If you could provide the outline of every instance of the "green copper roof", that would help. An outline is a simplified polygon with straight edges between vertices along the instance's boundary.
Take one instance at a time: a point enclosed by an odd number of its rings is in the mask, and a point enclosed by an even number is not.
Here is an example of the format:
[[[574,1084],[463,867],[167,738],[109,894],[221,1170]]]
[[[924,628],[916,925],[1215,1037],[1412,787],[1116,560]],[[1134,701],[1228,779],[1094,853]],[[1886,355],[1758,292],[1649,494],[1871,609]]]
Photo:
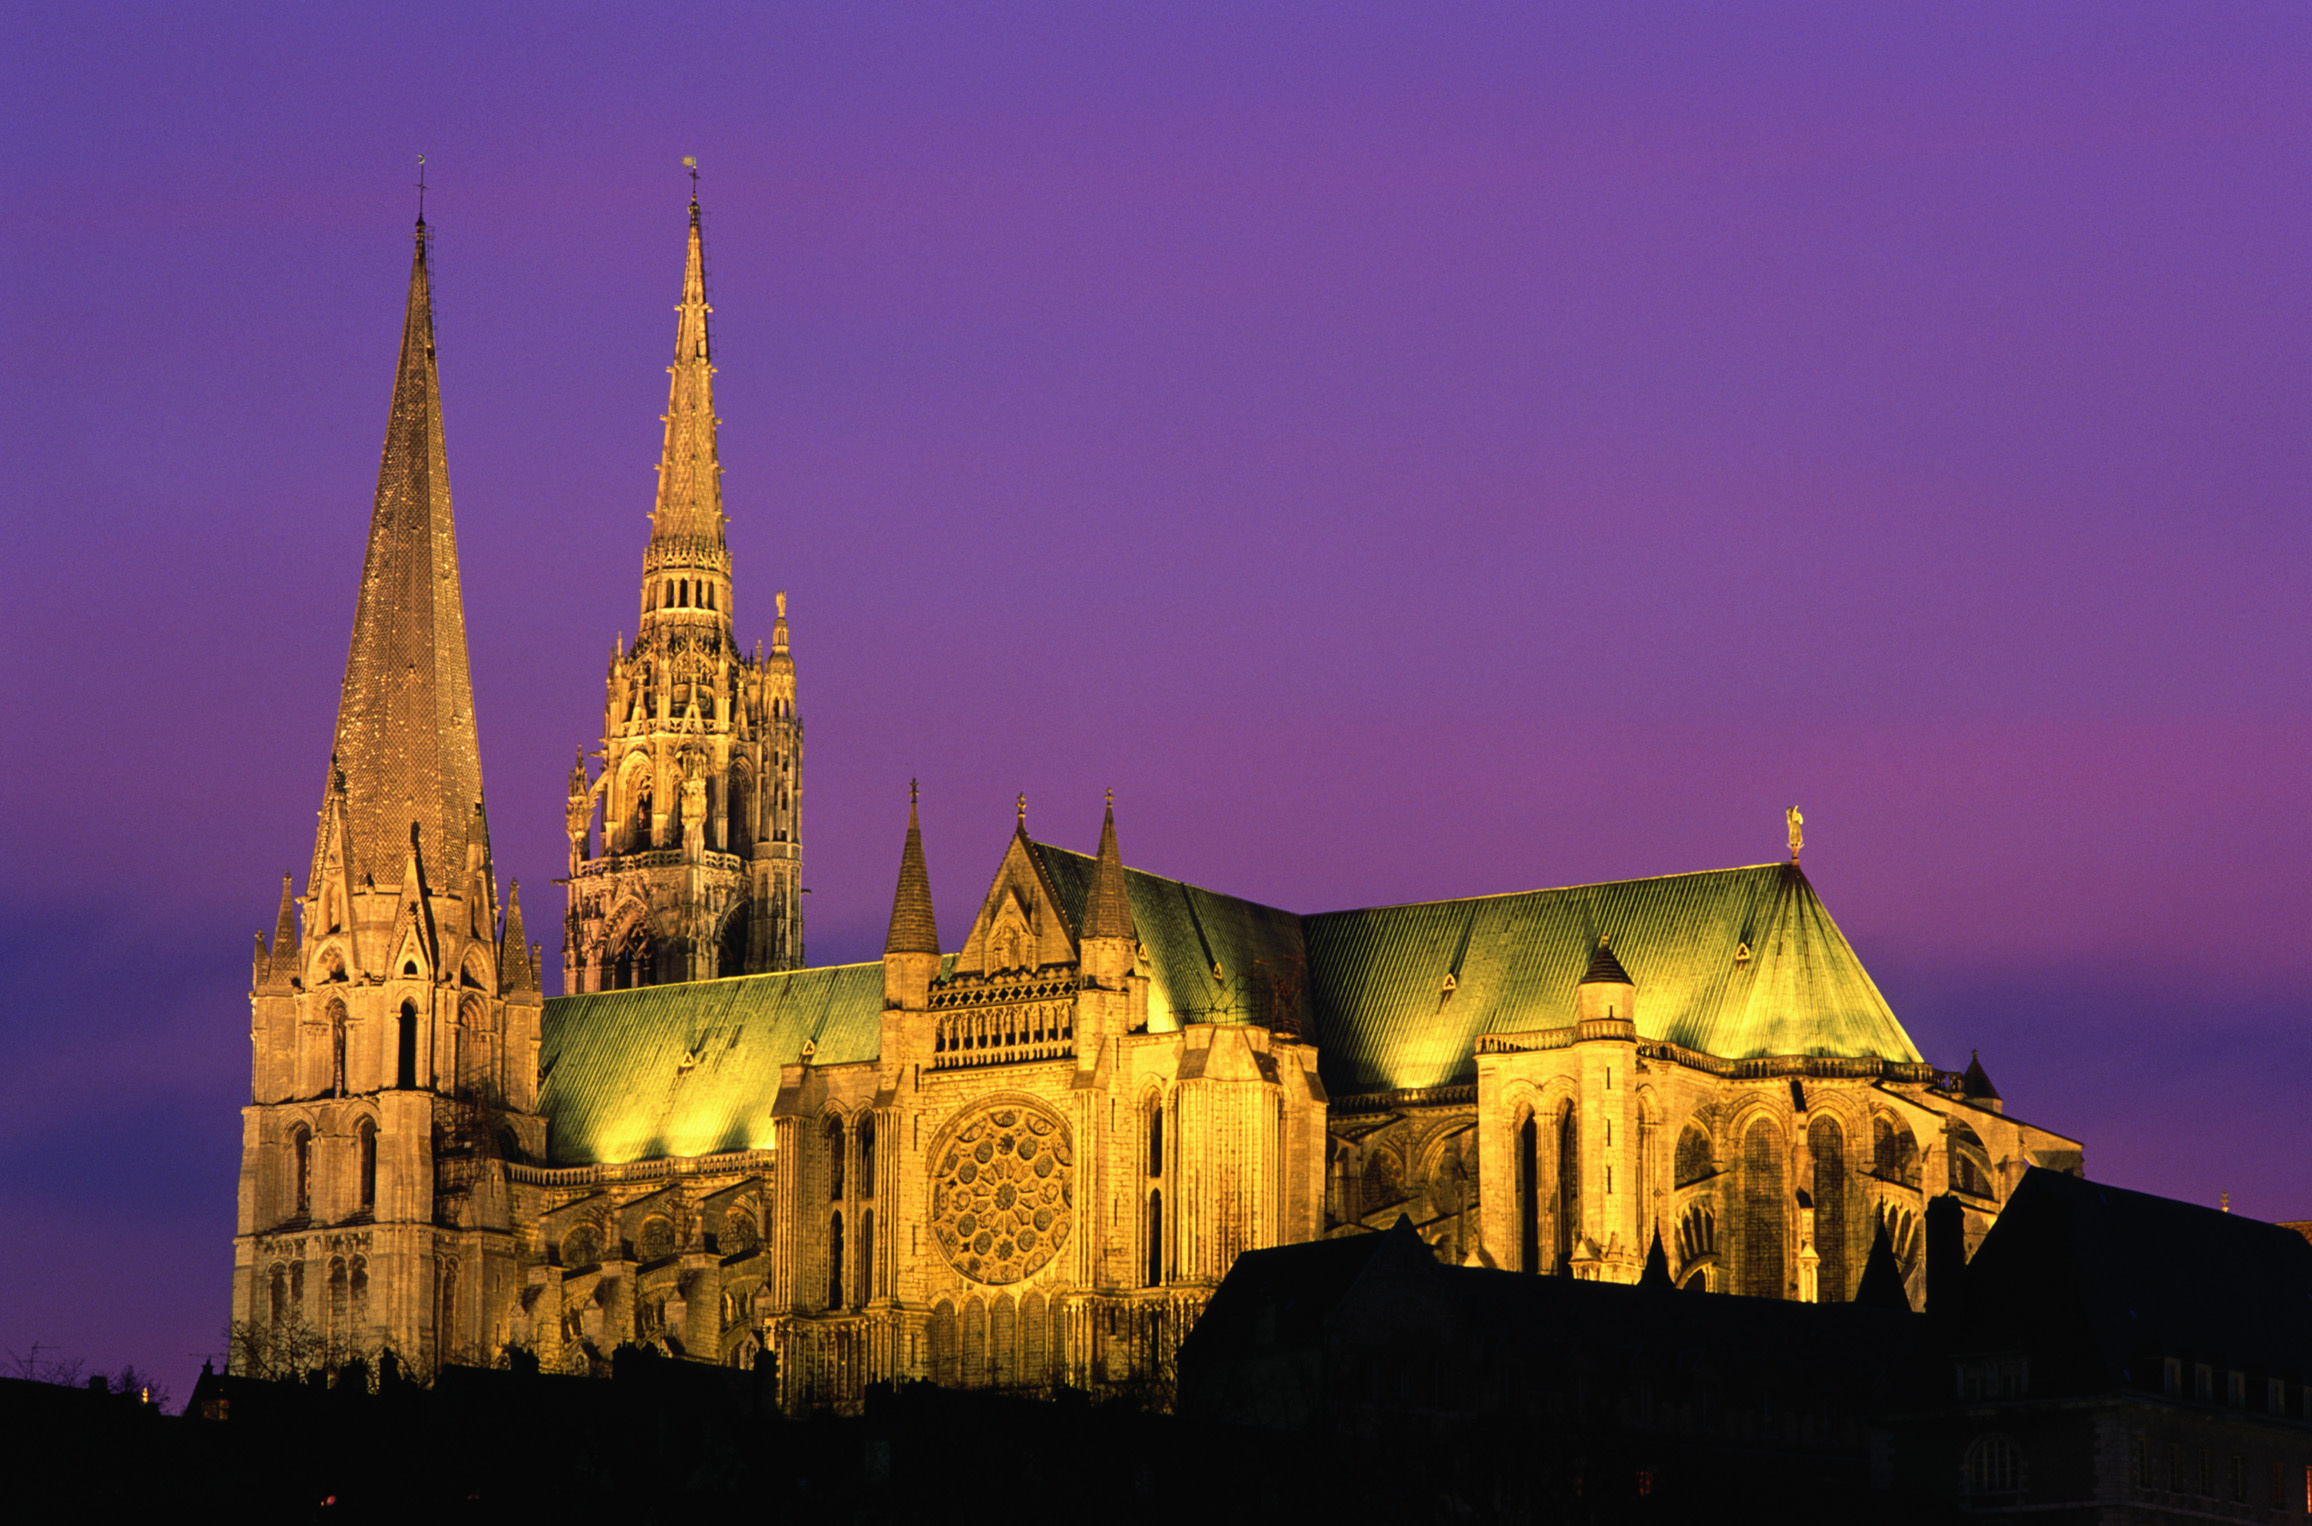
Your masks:
[[[1918,1061],[1917,1051],[1802,874],[1792,865],[1767,865],[1470,899],[1322,914],[1303,918],[1322,1078],[1335,1095],[1439,1085],[1474,1079],[1474,1043],[1479,1034],[1563,1027],[1574,1021],[1577,985],[1603,934],[1636,985],[1638,1032],[1722,1057],[1808,1054]]]
[[[1274,1022],[1279,990],[1296,991],[1304,960],[1300,918],[1289,912],[1127,868],[1125,874],[1132,916],[1150,976],[1149,1023],[1152,1032],[1171,1032],[1186,1022]],[[1034,847],[1072,928],[1081,929],[1095,858],[1037,842]]]
[[[799,1061],[806,1041],[813,1044],[816,1064],[873,1059],[879,1047],[883,981],[879,962],[554,998],[544,1004],[539,1110],[550,1119],[549,1154],[558,1167],[770,1147],[771,1110],[779,1089],[781,1066]]]
[[[1132,917],[1146,957],[1151,1030],[1166,1033],[1189,1021],[1293,1023],[1318,1043],[1322,1081],[1337,1096],[1471,1081],[1479,1035],[1569,1026],[1602,934],[1635,985],[1639,1034],[1724,1058],[1808,1054],[1917,1063],[1919,1054],[1802,873],[1791,864],[1770,865],[1303,917],[1132,869],[1125,873]],[[781,1066],[798,1062],[808,1041],[815,1065],[872,1060],[879,1049],[882,978],[879,962],[550,999],[544,1013],[540,1110],[549,1117],[552,1161],[572,1165],[767,1147]],[[1032,845],[1071,927],[1081,927],[1094,858],[1044,844]]]

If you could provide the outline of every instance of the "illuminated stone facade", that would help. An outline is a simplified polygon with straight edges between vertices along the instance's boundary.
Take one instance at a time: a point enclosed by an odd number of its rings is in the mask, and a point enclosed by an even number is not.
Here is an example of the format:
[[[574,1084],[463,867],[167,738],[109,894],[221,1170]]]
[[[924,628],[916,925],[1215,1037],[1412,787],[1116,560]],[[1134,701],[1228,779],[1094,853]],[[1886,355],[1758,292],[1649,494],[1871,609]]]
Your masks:
[[[665,454],[636,645],[613,656],[599,775],[572,774],[564,997],[543,1001],[514,896],[500,924],[482,809],[421,250],[331,774],[308,889],[259,949],[234,1305],[252,1354],[314,1335],[330,1353],[392,1349],[419,1365],[527,1349],[553,1370],[588,1371],[633,1342],[702,1361],[751,1364],[770,1352],[789,1404],[850,1406],[879,1379],[1027,1388],[1165,1383],[1177,1343],[1240,1251],[1388,1227],[1401,1216],[1452,1261],[1634,1282],[1656,1237],[1680,1285],[1778,1298],[1846,1300],[1881,1229],[1918,1300],[1925,1202],[1954,1193],[1976,1240],[2030,1164],[2078,1169],[2078,1144],[2011,1118],[1978,1063],[1960,1075],[1925,1064],[1796,863],[1788,863],[1304,917],[1126,867],[1111,802],[1089,856],[1030,837],[1026,806],[961,944],[943,949],[912,803],[884,957],[868,964],[803,967],[799,902],[800,735],[783,613],[769,658],[738,657],[714,452],[701,251],[694,206]]]
[[[563,988],[574,993],[794,968],[803,964],[800,823],[802,744],[784,593],[779,593],[771,654],[743,654],[734,636],[731,561],[725,534],[699,209],[693,201],[657,496],[644,559],[636,639],[631,650],[618,643],[608,665],[599,775],[590,780],[583,757],[571,772],[565,818],[570,845]]]

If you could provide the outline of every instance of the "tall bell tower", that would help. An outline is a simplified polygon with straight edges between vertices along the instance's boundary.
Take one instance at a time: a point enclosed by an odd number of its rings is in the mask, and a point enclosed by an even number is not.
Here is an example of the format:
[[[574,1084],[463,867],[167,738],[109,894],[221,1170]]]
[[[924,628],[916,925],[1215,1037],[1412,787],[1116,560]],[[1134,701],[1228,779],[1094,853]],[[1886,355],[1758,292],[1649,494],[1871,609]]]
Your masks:
[[[570,845],[564,981],[573,993],[795,968],[804,963],[799,830],[802,742],[784,594],[778,594],[771,652],[743,653],[733,635],[734,588],[722,504],[700,216],[694,181],[685,268],[656,502],[644,558],[637,634],[632,649],[616,644],[609,663],[599,773],[590,776],[583,754],[571,773],[566,819]]]
[[[515,891],[500,914],[481,779],[431,317],[426,223],[420,217],[395,385],[330,761],[304,896],[295,899],[286,875],[272,943],[259,936],[251,980],[252,1091],[245,1118],[235,1254],[233,1363],[242,1370],[296,1371],[389,1352],[422,1368],[496,1350],[519,1283],[501,1162],[543,1154],[545,1125],[535,1112],[542,993]]]

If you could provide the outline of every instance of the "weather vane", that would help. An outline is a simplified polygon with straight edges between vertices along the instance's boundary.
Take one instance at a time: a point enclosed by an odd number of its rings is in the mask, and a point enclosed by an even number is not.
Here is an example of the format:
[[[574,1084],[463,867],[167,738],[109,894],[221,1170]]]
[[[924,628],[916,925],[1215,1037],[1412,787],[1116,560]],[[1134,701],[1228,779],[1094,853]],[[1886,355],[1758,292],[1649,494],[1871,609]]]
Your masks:
[[[417,158],[419,173],[419,180],[416,185],[420,193],[418,211],[419,220],[422,224],[423,219],[426,184],[425,174],[426,156],[421,153]]]
[[[698,161],[695,156],[685,155],[681,162],[688,172],[693,183],[692,200],[695,204],[697,198],[697,185],[699,178]]]

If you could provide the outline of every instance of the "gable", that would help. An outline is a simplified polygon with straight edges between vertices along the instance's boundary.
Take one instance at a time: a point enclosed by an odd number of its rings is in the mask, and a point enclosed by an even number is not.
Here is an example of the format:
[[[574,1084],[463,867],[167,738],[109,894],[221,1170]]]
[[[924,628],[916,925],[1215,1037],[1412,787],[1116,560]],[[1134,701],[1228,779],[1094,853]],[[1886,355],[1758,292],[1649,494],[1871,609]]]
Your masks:
[[[1014,834],[955,964],[955,970],[973,974],[1071,964],[1079,958],[1075,932],[1081,910],[1080,898],[1073,916],[1064,911],[1039,858],[1023,835]]]

